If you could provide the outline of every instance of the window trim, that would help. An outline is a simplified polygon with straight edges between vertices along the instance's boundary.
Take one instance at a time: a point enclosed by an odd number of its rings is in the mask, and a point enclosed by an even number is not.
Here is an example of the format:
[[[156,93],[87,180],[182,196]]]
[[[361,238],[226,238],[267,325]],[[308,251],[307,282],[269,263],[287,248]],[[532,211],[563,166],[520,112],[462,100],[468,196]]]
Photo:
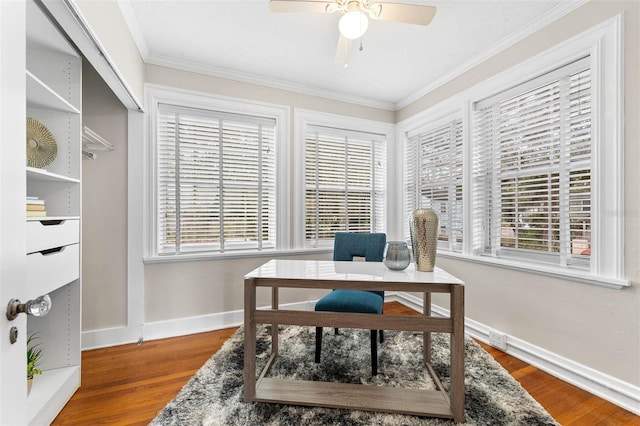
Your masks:
[[[145,84],[145,108],[147,112],[144,158],[146,171],[145,175],[143,215],[144,235],[144,263],[165,262],[192,260],[207,260],[219,258],[242,257],[254,257],[262,253],[278,252],[289,248],[289,200],[290,186],[288,175],[290,164],[290,128],[289,124],[290,108],[285,106],[209,94],[159,85]],[[184,107],[271,118],[276,120],[276,250],[258,251],[254,250],[240,251],[228,254],[222,253],[211,253],[172,255],[159,255],[156,251],[157,237],[155,233],[157,228],[155,213],[157,200],[155,191],[156,173],[156,125],[158,117],[158,108],[161,103],[171,104]]]
[[[393,183],[390,179],[391,162],[390,155],[393,151],[390,147],[395,143],[394,124],[315,111],[298,108],[294,108],[294,122],[295,142],[293,146],[292,155],[293,160],[292,167],[293,193],[292,199],[293,203],[292,209],[293,219],[293,249],[305,249],[305,183],[305,155],[304,144],[308,126],[315,126],[346,129],[358,132],[380,134],[385,136],[386,141],[387,167],[387,175],[385,185],[387,195],[385,200],[384,211],[385,222],[382,227],[387,230],[391,220],[389,213],[390,198],[388,189]]]
[[[568,149],[571,141],[566,137],[571,121],[566,119],[571,91],[568,81],[570,76],[580,74],[589,68],[589,93],[592,100],[597,98],[591,77],[592,57],[586,56],[578,60],[561,65],[557,69],[515,84],[504,92],[500,92],[474,103],[473,110],[474,127],[479,122],[483,123],[483,135],[472,134],[474,146],[481,149],[473,155],[474,175],[490,176],[491,189],[483,191],[474,185],[474,203],[470,208],[474,214],[473,236],[482,235],[483,241],[475,240],[473,254],[495,258],[527,259],[539,264],[556,263],[559,268],[590,268],[591,258],[581,259],[572,253],[569,220],[571,198],[570,175],[576,170],[588,168],[590,177],[597,178],[592,171],[592,148],[595,144],[591,130],[598,119],[590,101],[589,108],[589,160],[569,161],[571,155]],[[505,182],[511,181],[529,188],[533,177],[538,185],[543,185],[540,175],[547,175],[544,185],[549,189],[555,180],[559,188],[557,206],[561,214],[556,228],[548,222],[545,230],[549,233],[546,240],[547,250],[539,250],[502,245],[502,236],[504,212],[501,207],[505,200],[503,191]],[[541,95],[537,100],[546,107],[551,103],[560,108],[553,123],[545,123],[545,130],[560,129],[557,139],[547,139],[536,143],[539,148],[558,149],[559,158],[552,158],[535,156],[530,164],[521,168],[519,164],[502,164],[502,155],[519,154],[517,147],[502,145],[495,139],[511,119],[511,115],[499,113],[507,100],[510,109],[514,105],[521,106],[520,102],[531,97]],[[554,231],[559,233],[558,252],[548,250]],[[476,210],[476,203],[493,205],[490,212]],[[518,115],[518,123],[532,118],[528,110],[524,116]],[[516,209],[523,207],[516,199],[521,194],[513,192]],[[489,223],[492,230],[490,236],[484,228]],[[549,90],[551,86],[555,88],[551,98]],[[547,198],[547,209],[551,208],[551,201]],[[517,230],[515,241],[521,241]],[[488,156],[485,150],[496,151]],[[498,122],[497,126],[500,130],[496,132],[494,121]],[[491,246],[487,248],[487,240],[491,242]],[[589,201],[592,192],[589,188]],[[485,136],[490,131],[492,136]],[[566,191],[566,196],[560,195]],[[526,243],[526,236],[522,241]]]
[[[462,148],[463,170],[462,183],[463,181],[463,207],[466,188],[464,185],[465,172],[464,167],[466,145],[465,138],[465,121],[462,109],[456,108],[455,110],[444,113],[433,120],[427,120],[414,127],[412,127],[404,132],[404,140],[402,154],[404,158],[411,142],[411,138],[418,136],[421,134],[432,132],[445,127],[450,127],[455,121],[461,121],[462,129]],[[402,182],[402,209],[406,219],[410,212],[404,212],[404,208],[406,205],[406,187],[408,183],[404,181],[404,166],[400,171]],[[455,251],[449,249],[451,243],[449,240],[445,243],[438,241],[438,250],[441,250],[454,253],[461,253],[461,251]],[[402,232],[402,240],[405,240],[409,232],[409,223],[403,221]],[[463,245],[466,238],[464,234],[464,225],[463,228]],[[463,209],[463,216],[462,220],[464,224],[464,206]]]
[[[499,73],[399,123],[396,132],[398,138],[403,141],[402,160],[406,155],[406,134],[429,125],[461,110],[463,119],[464,161],[463,184],[466,189],[463,194],[464,214],[464,240],[462,253],[451,253],[444,250],[438,252],[440,256],[524,271],[617,289],[629,286],[629,281],[625,278],[624,261],[624,135],[623,131],[624,103],[623,90],[622,15],[618,15],[549,49]],[[597,177],[592,184],[594,203],[598,208],[598,212],[592,215],[592,245],[598,248],[591,260],[594,266],[586,273],[572,269],[509,260],[473,255],[473,227],[471,206],[473,199],[471,166],[473,151],[472,147],[473,109],[475,103],[523,82],[541,75],[584,56],[590,57],[594,96],[592,103],[596,119],[592,131],[593,146],[592,167]],[[395,170],[396,176],[401,175],[402,170]],[[617,172],[600,173],[600,170]],[[607,149],[601,149],[606,142]]]

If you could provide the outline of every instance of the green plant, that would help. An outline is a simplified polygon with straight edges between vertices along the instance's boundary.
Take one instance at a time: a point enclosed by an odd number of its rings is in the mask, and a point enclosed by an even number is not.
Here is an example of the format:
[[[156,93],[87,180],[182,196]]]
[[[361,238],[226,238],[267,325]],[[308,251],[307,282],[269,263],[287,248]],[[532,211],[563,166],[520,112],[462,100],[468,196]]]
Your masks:
[[[40,339],[36,332],[28,336],[27,343],[27,378],[33,378],[34,375],[39,375],[43,373],[38,367],[41,361],[43,352],[42,347],[40,342],[36,341]]]

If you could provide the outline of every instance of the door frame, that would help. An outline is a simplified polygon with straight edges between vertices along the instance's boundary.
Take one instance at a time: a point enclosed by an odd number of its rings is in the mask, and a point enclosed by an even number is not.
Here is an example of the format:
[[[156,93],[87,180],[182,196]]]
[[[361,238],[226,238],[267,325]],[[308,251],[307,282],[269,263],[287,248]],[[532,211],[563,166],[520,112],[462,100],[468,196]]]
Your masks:
[[[25,45],[26,15],[26,4],[21,1],[0,1],[0,312],[0,405],[0,424],[25,424],[27,417],[26,351],[27,323],[26,315],[20,315],[12,321],[7,320],[5,313],[7,304],[13,297],[25,302],[26,288],[26,171],[26,152],[24,143],[26,136],[26,49]],[[18,339],[14,344],[10,344],[9,335],[12,326],[18,329]]]

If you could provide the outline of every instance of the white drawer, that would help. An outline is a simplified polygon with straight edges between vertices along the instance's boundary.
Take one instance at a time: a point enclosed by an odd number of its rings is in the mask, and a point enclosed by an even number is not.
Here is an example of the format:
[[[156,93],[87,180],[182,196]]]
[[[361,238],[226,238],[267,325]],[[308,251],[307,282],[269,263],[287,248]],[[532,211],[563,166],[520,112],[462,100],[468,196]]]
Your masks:
[[[27,222],[27,253],[31,253],[52,248],[74,244],[79,242],[79,220],[75,219],[70,219],[66,220],[41,220]]]
[[[80,269],[79,264],[79,244],[72,244],[61,248],[61,250],[45,254],[38,252],[32,253],[27,255],[27,286],[29,297],[32,298],[48,293],[73,281],[79,278]]]

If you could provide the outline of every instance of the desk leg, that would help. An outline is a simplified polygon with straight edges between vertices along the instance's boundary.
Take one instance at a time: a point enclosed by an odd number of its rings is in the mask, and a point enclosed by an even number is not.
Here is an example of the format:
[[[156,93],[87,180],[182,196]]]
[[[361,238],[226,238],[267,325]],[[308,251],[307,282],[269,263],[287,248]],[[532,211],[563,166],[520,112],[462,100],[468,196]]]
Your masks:
[[[431,364],[431,332],[426,330],[423,334],[423,344],[424,360],[425,364]],[[431,293],[425,292],[423,296],[423,316],[431,316]]]
[[[272,327],[272,351],[271,351],[273,355],[277,355],[278,351],[278,324],[273,322]],[[272,287],[272,310],[279,310],[279,287]]]
[[[454,416],[454,421],[458,423],[463,422],[465,418],[464,411],[464,395],[465,391],[464,378],[464,354],[465,350],[464,345],[464,286],[460,285],[451,285],[451,316],[453,325],[453,329],[450,337],[451,353],[451,382],[450,397],[451,409]]]
[[[255,397],[256,387],[256,324],[255,320],[256,300],[256,287],[254,278],[247,278],[244,282],[245,287],[244,292],[244,325],[245,329],[244,344],[244,400],[248,403],[253,402]]]

